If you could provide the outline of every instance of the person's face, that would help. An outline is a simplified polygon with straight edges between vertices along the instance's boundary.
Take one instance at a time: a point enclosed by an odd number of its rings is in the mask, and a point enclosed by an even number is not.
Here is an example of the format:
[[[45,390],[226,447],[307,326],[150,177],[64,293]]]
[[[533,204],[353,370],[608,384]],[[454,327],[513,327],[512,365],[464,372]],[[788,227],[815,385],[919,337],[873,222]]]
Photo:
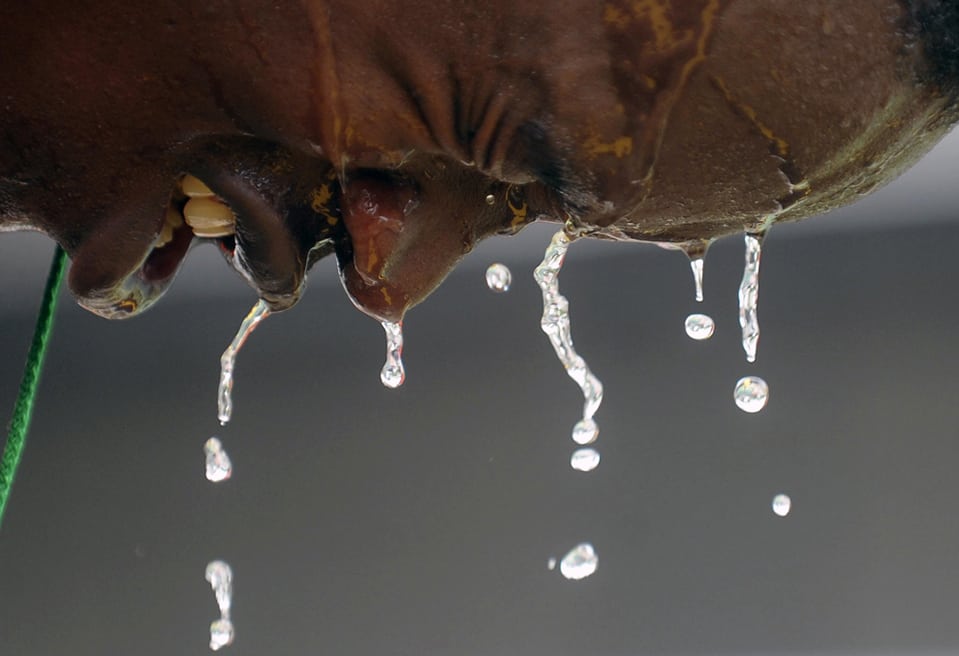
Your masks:
[[[947,102],[934,86],[918,82],[923,52],[909,42],[905,8],[894,1],[859,3],[704,0],[422,2],[352,2],[330,0],[284,5],[248,0],[241,2],[118,4],[33,3],[0,9],[0,137],[0,220],[5,228],[38,228],[60,242],[73,258],[69,286],[83,305],[108,317],[130,316],[148,307],[167,288],[194,238],[212,239],[275,310],[297,301],[308,265],[316,258],[335,250],[347,289],[362,310],[394,320],[427,295],[478,239],[541,219],[564,222],[570,232],[606,238],[700,244],[726,233],[763,230],[774,221],[801,218],[849,201],[889,179],[931,146],[948,128]],[[190,195],[195,177],[210,189],[213,199]]]

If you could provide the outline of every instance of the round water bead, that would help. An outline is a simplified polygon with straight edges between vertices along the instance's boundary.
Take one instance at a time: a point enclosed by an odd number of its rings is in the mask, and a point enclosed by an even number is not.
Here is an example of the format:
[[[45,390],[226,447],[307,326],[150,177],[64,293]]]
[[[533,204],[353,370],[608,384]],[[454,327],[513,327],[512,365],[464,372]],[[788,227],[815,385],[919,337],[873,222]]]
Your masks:
[[[742,410],[749,413],[756,413],[762,410],[765,406],[768,400],[769,389],[767,384],[761,377],[747,376],[740,379],[736,384],[734,391],[734,399],[737,406]]]
[[[685,321],[685,330],[688,336],[695,340],[704,340],[708,339],[714,334],[715,326],[713,319],[709,315],[696,313],[688,316]]]
[[[508,267],[500,263],[494,263],[489,266],[486,272],[486,280],[488,288],[495,292],[502,293],[509,290],[511,283],[511,272]]]
[[[590,543],[580,543],[564,556],[560,564],[560,570],[563,576],[570,580],[580,580],[593,574],[596,570],[598,566],[598,556]]]
[[[592,448],[582,448],[573,452],[570,460],[570,464],[573,469],[578,471],[587,472],[594,470],[598,465],[600,461],[600,456],[599,452]]]
[[[788,515],[791,509],[791,500],[788,495],[780,493],[773,498],[771,506],[774,513],[780,517],[784,517]]]
[[[572,433],[572,440],[578,444],[585,445],[594,442],[598,436],[599,430],[597,423],[591,418],[584,418],[575,424]]]
[[[405,382],[405,372],[403,368],[396,364],[388,362],[382,367],[380,376],[381,382],[385,387],[392,389],[400,387]]]

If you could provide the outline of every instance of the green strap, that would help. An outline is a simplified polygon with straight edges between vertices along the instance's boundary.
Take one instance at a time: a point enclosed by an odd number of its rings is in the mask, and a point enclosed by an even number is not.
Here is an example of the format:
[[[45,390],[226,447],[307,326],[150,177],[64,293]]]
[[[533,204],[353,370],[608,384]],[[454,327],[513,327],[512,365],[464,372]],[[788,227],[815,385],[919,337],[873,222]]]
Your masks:
[[[10,423],[8,435],[0,464],[0,527],[2,525],[5,509],[17,469],[20,462],[30,422],[41,370],[49,338],[52,332],[54,311],[56,307],[58,295],[65,269],[66,253],[57,245],[52,261],[30,349],[24,370],[16,403]]]

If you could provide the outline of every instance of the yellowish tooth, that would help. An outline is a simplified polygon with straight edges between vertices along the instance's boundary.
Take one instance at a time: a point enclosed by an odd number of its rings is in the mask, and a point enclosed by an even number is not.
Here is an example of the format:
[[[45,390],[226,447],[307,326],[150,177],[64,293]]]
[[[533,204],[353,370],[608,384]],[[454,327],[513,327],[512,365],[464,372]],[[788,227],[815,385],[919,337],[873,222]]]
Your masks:
[[[214,192],[207,187],[201,180],[190,174],[186,174],[181,181],[181,188],[184,194],[191,198],[207,198],[215,196]]]
[[[183,215],[186,222],[193,230],[194,234],[199,237],[220,237],[235,234],[235,218],[229,207],[213,198],[191,198],[183,208]]]

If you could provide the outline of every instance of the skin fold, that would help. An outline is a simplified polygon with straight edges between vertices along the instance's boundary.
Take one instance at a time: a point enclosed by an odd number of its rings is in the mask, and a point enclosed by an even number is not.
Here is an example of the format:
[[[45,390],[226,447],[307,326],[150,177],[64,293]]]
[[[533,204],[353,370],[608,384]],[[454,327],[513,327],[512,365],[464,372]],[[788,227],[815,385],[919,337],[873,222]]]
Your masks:
[[[959,1],[865,0],[851,4],[822,0],[576,0],[400,1],[305,0],[277,5],[259,0],[131,3],[45,1],[0,5],[0,230],[40,229],[63,246],[71,258],[69,286],[81,305],[108,318],[133,317],[165,292],[194,239],[188,228],[179,229],[170,243],[154,249],[168,211],[182,211],[187,199],[179,185],[186,173],[202,180],[236,216],[235,235],[214,239],[227,259],[275,311],[292,306],[303,292],[307,268],[320,257],[336,253],[345,287],[358,308],[377,318],[397,321],[431,292],[478,240],[493,234],[509,234],[536,220],[561,222],[571,236],[674,243],[693,251],[726,234],[763,231],[776,221],[801,219],[852,201],[894,178],[942,138],[957,118]]]

